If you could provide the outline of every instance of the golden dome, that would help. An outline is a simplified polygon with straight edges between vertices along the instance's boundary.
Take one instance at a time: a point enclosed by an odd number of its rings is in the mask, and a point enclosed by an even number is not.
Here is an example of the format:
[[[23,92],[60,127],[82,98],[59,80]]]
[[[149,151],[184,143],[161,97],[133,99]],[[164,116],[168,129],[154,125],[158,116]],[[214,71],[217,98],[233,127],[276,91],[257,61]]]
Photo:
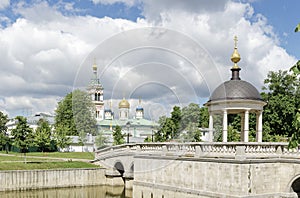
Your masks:
[[[124,98],[123,99],[119,104],[119,108],[128,108],[129,110],[130,106],[130,105],[128,101]]]

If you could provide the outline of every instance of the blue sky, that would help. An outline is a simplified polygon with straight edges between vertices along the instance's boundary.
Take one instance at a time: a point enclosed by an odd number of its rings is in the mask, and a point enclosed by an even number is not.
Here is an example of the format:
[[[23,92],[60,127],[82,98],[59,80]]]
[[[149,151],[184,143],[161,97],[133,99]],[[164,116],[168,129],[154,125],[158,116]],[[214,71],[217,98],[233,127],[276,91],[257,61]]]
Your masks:
[[[300,14],[299,16],[300,1],[296,0],[261,0],[257,1],[254,1],[252,4],[256,12],[261,13],[268,19],[269,24],[273,26],[275,33],[277,33],[280,39],[282,46],[291,54],[300,59],[300,47],[299,43],[300,35],[299,33],[294,33],[294,30],[297,24],[300,23]]]
[[[91,66],[95,58],[98,65],[100,79],[105,89],[104,99],[114,101],[114,108],[117,108],[118,101],[125,95],[134,108],[141,97],[149,118],[167,114],[174,105],[184,106],[191,102],[202,104],[206,102],[214,88],[229,78],[234,35],[238,36],[238,47],[242,58],[239,64],[242,69],[242,79],[249,81],[260,91],[268,72],[289,69],[300,57],[300,33],[295,33],[294,29],[300,21],[298,11],[300,4],[299,0],[253,0],[249,1],[221,0],[185,0],[55,0],[2,0],[0,4],[0,64],[2,84],[0,88],[0,109],[12,116],[28,112],[54,112],[57,102],[73,89],[86,86],[91,76]]]

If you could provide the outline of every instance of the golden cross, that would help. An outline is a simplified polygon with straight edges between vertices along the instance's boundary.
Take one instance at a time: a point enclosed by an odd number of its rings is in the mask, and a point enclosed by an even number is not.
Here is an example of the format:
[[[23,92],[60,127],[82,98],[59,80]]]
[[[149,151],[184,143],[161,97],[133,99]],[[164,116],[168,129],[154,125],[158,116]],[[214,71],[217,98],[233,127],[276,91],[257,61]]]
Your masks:
[[[237,40],[238,42],[237,36],[234,36],[234,41],[235,45],[234,43],[235,48],[237,48]]]

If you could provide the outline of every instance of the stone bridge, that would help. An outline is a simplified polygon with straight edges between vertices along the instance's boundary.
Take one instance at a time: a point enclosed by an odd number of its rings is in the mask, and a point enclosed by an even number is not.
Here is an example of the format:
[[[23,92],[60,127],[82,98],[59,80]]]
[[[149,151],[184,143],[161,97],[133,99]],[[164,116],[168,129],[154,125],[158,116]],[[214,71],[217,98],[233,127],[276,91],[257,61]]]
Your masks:
[[[288,149],[287,143],[245,143],[241,142],[233,143],[199,142],[201,143],[147,143],[127,144],[110,147],[96,151],[95,162],[107,168],[107,177],[113,178],[122,176],[125,180],[126,186],[131,189],[133,182],[133,196],[146,198],[155,197],[170,197],[175,190],[179,197],[287,197],[298,197],[297,194],[300,195],[300,153],[298,149]]]

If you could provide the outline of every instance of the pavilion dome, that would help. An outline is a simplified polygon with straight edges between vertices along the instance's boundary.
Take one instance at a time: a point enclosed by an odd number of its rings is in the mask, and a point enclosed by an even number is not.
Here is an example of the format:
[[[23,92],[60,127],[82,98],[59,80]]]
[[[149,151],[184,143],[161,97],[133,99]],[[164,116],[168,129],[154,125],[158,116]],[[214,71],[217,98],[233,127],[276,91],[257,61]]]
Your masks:
[[[260,94],[256,88],[251,84],[245,81],[241,80],[230,80],[223,83],[216,88],[211,95],[210,100],[210,101],[225,100],[245,99],[250,100],[262,100]]]
[[[130,105],[128,101],[124,98],[123,98],[121,102],[119,104],[119,108],[125,108],[129,109],[130,107]]]
[[[244,100],[242,99],[249,100],[262,100],[260,94],[256,88],[251,84],[245,81],[241,80],[239,76],[239,71],[242,69],[236,64],[241,60],[240,55],[237,50],[236,41],[237,43],[237,39],[235,36],[235,46],[234,51],[231,57],[231,61],[235,64],[234,65],[231,69],[232,73],[232,77],[231,80],[225,82],[220,85],[215,89],[211,95],[210,100],[207,102],[222,100]]]

